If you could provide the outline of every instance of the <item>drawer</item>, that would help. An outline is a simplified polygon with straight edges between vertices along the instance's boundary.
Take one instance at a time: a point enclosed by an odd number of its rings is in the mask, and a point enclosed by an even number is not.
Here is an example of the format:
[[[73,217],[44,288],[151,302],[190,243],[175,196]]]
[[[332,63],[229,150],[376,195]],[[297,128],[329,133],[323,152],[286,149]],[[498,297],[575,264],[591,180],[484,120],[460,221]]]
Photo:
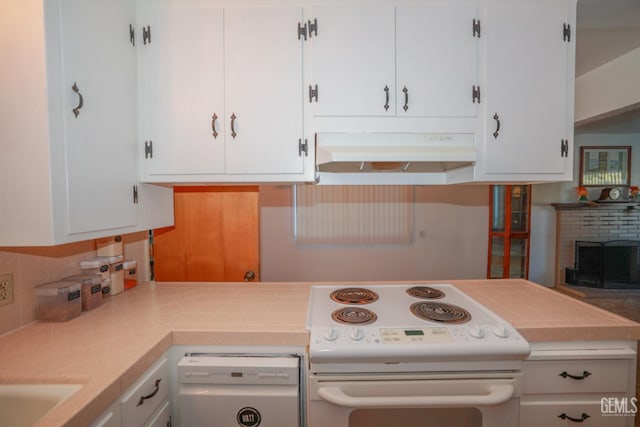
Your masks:
[[[590,399],[585,401],[578,401],[530,402],[522,403],[520,409],[520,427],[564,427],[577,425],[587,427],[629,427],[633,426],[634,416],[607,415],[602,413],[600,400],[594,400]],[[583,414],[589,417],[583,418]]]
[[[144,425],[144,424],[166,398],[168,394],[169,383],[169,375],[168,362],[166,358],[162,358],[150,368],[129,389],[121,398],[121,403],[123,427],[139,427]]]
[[[115,403],[98,417],[94,421],[89,427],[121,427],[121,419],[120,404],[116,401]]]
[[[631,376],[631,362],[627,360],[565,360],[561,361],[526,361],[523,370],[523,393],[587,393],[591,392],[602,393],[623,393],[629,391]]]
[[[146,427],[166,427],[171,426],[171,416],[170,405],[168,401],[161,404],[159,409],[157,412],[145,426]]]

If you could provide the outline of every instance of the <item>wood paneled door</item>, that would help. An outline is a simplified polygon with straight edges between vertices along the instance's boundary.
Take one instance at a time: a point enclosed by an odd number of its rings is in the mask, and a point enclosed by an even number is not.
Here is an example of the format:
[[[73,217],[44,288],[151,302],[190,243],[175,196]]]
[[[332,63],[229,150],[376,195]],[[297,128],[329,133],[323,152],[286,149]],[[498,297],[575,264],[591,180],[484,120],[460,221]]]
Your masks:
[[[258,186],[188,186],[174,188],[175,226],[154,230],[153,241],[153,252],[155,281],[232,281],[259,280],[259,231]]]

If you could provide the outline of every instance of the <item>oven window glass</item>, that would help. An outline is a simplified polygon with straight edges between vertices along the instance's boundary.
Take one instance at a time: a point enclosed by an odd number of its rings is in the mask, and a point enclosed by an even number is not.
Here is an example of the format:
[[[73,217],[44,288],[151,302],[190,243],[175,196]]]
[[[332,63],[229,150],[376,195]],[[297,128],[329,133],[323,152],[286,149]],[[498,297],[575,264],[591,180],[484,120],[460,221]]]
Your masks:
[[[482,427],[482,414],[480,410],[476,408],[389,408],[379,409],[359,409],[352,411],[349,417],[349,427],[388,427],[409,426],[432,427],[452,426],[459,427]]]

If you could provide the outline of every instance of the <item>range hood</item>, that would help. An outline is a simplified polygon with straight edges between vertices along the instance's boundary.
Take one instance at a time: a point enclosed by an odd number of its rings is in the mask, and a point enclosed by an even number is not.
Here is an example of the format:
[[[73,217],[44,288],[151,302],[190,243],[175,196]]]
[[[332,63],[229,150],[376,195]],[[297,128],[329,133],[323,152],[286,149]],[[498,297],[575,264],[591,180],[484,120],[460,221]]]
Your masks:
[[[473,133],[316,133],[316,170],[319,184],[442,184],[471,181],[476,157]]]

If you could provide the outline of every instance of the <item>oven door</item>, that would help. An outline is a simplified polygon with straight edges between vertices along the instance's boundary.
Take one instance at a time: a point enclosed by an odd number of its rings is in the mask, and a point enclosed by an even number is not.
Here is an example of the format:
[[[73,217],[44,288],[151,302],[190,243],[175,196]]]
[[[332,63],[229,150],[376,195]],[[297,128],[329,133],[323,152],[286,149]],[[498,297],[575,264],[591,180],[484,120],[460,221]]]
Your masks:
[[[337,377],[329,375],[311,376],[309,386],[309,427],[395,427],[399,425],[417,425],[424,427],[449,425],[459,427],[517,427],[519,422],[519,375],[501,376],[492,377],[474,372],[473,376],[453,374],[449,377],[441,375],[435,377],[408,374],[394,377],[364,376]]]

